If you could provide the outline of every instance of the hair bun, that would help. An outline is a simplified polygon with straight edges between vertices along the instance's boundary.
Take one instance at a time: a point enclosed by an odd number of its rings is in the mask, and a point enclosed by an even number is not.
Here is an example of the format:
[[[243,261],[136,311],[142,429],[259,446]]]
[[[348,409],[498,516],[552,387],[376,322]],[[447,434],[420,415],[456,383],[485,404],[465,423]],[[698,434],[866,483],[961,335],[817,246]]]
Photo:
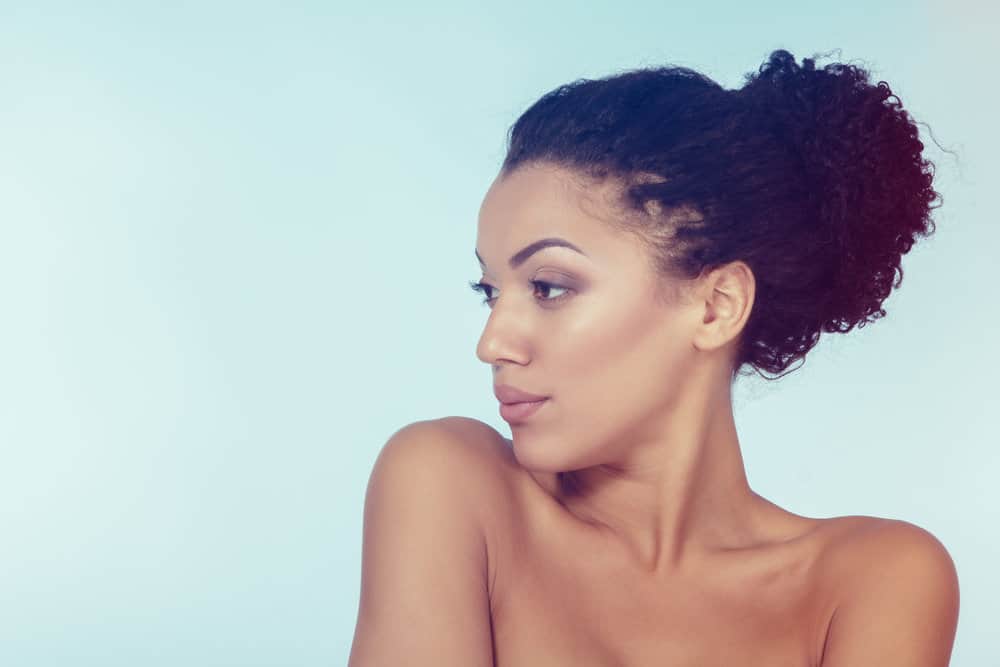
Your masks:
[[[902,281],[901,259],[919,237],[934,231],[929,215],[937,194],[932,188],[933,165],[923,159],[917,128],[885,82],[870,84],[866,70],[837,63],[817,69],[814,58],[799,64],[788,51],[778,50],[736,90],[728,90],[696,71],[676,66],[635,69],[595,80],[581,79],[551,90],[530,106],[511,127],[502,174],[535,161],[551,163],[600,179],[615,178],[626,186],[620,204],[641,215],[622,217],[615,227],[637,233],[651,250],[651,261],[664,287],[700,277],[705,270],[739,260],[751,267],[755,280],[754,304],[739,339],[733,369],[783,374],[815,345],[823,332],[845,332],[886,315],[881,304]]]
[[[902,281],[901,255],[909,251],[918,236],[928,236],[935,228],[927,213],[939,196],[932,188],[933,164],[920,157],[924,146],[919,139],[917,127],[884,80],[872,86],[867,70],[835,62],[817,70],[814,59],[806,58],[800,67],[791,53],[777,49],[757,71],[746,75],[744,86],[735,92],[745,111],[744,117],[753,129],[776,138],[796,165],[817,221],[840,250],[840,259],[824,314],[823,330],[844,331],[886,315],[880,304]]]

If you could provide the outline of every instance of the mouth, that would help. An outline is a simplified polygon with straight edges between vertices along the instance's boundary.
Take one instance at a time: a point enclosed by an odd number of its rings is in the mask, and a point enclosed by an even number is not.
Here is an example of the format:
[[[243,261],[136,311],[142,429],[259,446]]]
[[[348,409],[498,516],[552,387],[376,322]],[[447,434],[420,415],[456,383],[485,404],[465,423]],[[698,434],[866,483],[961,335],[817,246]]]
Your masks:
[[[501,417],[508,422],[520,422],[535,414],[548,400],[548,398],[544,398],[536,401],[530,401],[511,403],[501,403],[499,410]]]

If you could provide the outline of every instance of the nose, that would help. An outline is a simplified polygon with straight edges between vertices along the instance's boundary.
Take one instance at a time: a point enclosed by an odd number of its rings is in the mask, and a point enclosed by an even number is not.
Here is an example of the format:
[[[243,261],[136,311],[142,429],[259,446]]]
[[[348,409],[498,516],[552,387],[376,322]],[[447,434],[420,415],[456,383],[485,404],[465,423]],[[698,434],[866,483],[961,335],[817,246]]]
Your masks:
[[[525,319],[512,310],[501,311],[499,307],[501,299],[497,299],[494,305],[484,329],[477,344],[476,351],[477,357],[485,363],[490,364],[496,368],[504,361],[522,364],[528,361],[526,334],[522,331]]]

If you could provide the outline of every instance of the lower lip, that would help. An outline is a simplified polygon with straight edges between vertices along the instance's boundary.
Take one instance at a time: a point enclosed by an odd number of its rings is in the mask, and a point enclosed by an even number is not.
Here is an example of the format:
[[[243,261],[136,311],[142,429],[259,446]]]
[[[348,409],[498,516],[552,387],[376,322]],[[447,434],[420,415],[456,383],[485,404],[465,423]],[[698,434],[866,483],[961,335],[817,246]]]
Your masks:
[[[534,414],[548,399],[543,399],[538,401],[506,404],[501,403],[499,410],[501,417],[508,422],[522,420]]]

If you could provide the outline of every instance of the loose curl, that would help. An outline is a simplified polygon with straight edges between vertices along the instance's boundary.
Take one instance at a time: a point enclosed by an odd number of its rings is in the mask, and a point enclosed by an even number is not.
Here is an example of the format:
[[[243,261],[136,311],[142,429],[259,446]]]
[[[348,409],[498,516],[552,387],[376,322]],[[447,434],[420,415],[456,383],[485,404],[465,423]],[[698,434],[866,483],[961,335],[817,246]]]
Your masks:
[[[756,73],[747,74],[742,89],[728,90],[698,72],[682,67],[643,68],[596,80],[580,79],[552,90],[527,109],[510,129],[502,174],[530,162],[552,162],[596,179],[614,178],[624,185],[620,201],[628,213],[614,224],[645,241],[654,267],[664,279],[692,279],[736,259],[747,263],[755,278],[755,302],[739,340],[733,375],[784,372],[816,345],[822,332],[847,332],[886,315],[882,302],[903,280],[901,258],[917,240],[936,231],[929,212],[941,205],[941,196],[932,187],[934,164],[923,157],[917,126],[884,80],[871,85],[867,70],[835,62],[818,70],[808,57],[800,67],[788,51],[776,50]]]

